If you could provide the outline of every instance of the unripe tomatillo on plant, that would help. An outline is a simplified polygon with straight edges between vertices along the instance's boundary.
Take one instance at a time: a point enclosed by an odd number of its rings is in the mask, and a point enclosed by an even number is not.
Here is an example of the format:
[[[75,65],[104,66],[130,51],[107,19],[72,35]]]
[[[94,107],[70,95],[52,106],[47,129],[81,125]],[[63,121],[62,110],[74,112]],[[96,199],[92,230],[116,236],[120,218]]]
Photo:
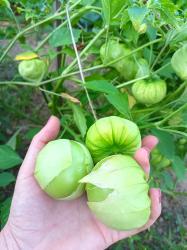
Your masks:
[[[157,148],[155,148],[151,153],[151,164],[154,168],[161,169],[168,167],[171,165],[171,161],[165,157],[165,156],[161,154],[160,150]]]
[[[161,102],[165,97],[167,93],[167,86],[165,81],[161,80],[140,80],[133,84],[132,88],[132,92],[137,101],[143,104],[148,105],[152,105]]]
[[[171,64],[176,74],[183,80],[187,80],[187,45],[184,45],[184,46],[176,51],[173,56],[171,60]]]
[[[97,162],[110,155],[119,154],[134,155],[137,149],[139,149],[141,145],[141,137],[140,132],[136,124],[126,119],[115,116],[108,117],[102,118],[96,121],[89,129],[87,133],[86,140],[86,144],[93,158],[94,162]]]
[[[93,162],[90,154],[86,147],[80,143],[74,141],[63,139],[53,141],[49,142],[40,152],[37,158],[35,170],[34,175],[37,181],[43,190],[51,197],[55,199],[73,199],[77,198],[83,194],[84,190],[84,185],[79,183],[79,180],[89,173],[93,166]]]
[[[26,80],[32,82],[40,82],[43,78],[45,75],[47,71],[47,63],[44,61],[40,59],[33,59],[29,60],[25,60],[21,61],[18,67],[19,74]]]
[[[110,62],[119,58],[123,56],[126,56],[131,53],[131,49],[130,49],[123,44],[113,39],[111,39],[101,47],[100,51],[100,55],[102,60],[104,64],[110,63]],[[127,57],[125,57],[119,61],[111,65],[110,66],[116,69],[124,79],[129,80],[133,79],[135,77],[138,68],[135,60],[133,56],[131,55]]]
[[[146,76],[148,76],[150,73],[149,63],[144,58],[140,58],[137,62],[138,66],[138,70],[135,78],[140,78]]]
[[[136,31],[140,34],[142,34],[146,33],[147,29],[148,28],[146,23],[133,22],[133,26]]]
[[[93,168],[92,172],[83,178],[80,182],[82,183],[86,183],[86,189],[88,200],[88,206],[96,217],[98,219],[108,227],[119,230],[129,230],[141,227],[146,224],[150,216],[150,208],[151,202],[148,193],[149,187],[147,183],[145,174],[142,169],[132,157],[123,155],[113,155],[102,160]]]

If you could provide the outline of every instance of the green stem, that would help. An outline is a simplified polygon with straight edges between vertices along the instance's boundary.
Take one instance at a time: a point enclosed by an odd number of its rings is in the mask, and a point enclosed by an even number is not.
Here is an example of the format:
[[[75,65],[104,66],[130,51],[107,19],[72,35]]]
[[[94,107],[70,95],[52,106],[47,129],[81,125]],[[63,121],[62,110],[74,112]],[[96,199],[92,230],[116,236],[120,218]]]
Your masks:
[[[89,105],[92,113],[95,120],[97,120],[96,112],[95,112],[93,104],[88,92],[88,89],[87,91],[84,75],[82,70],[82,66],[80,57],[77,49],[75,40],[74,36],[71,22],[70,18],[70,14],[68,13],[70,13],[69,4],[67,4],[66,9],[66,14],[69,28],[70,32],[73,45],[76,56],[77,61],[80,73],[80,76],[83,83],[82,85],[85,91],[87,99],[88,99]]]
[[[82,51],[79,56],[81,58],[90,48],[98,39],[105,31],[106,30],[106,26],[105,28],[101,29],[99,33],[98,31],[98,33],[88,44]],[[69,66],[65,69],[61,75],[62,76],[68,74],[66,73],[70,73],[69,72],[77,62],[77,58],[75,58]]]
[[[9,11],[10,9],[11,14],[15,21],[18,31],[20,31],[20,27],[16,17],[12,9],[10,7]]]
[[[156,74],[160,71],[164,69],[170,65],[171,63],[172,62],[168,62],[168,63],[159,68],[158,70],[154,71],[153,75],[154,74]]]
[[[106,67],[118,62],[123,59],[133,55],[134,54],[139,51],[146,47],[152,45],[150,44],[154,44],[159,42],[163,39],[161,38],[157,39],[156,39],[145,44],[141,46],[136,49],[132,50],[129,54],[125,55],[122,56],[114,60],[109,63],[108,63],[104,66]]]
[[[15,43],[22,35],[31,30],[41,25],[58,17],[62,15],[65,15],[66,12],[64,10],[60,12],[58,12],[56,13],[51,16],[49,16],[49,17],[38,22],[26,28],[18,33],[13,39],[5,50],[1,57],[0,58],[0,63],[2,62],[4,58]],[[71,6],[71,10],[72,9],[76,6],[82,1],[80,0],[78,0],[76,3]]]
[[[71,73],[65,74],[64,75],[64,71],[62,75],[48,80],[44,81],[41,82],[36,85],[36,84],[27,83],[24,85],[37,86],[42,86],[40,85],[51,83],[51,82],[66,78],[70,76],[72,76],[80,73],[80,71],[76,71]],[[105,65],[101,64],[101,65],[94,66],[87,69],[83,69],[83,72],[88,72],[100,69],[107,68],[105,67],[109,66],[115,62],[119,62],[118,61],[124,58],[125,57],[121,58],[121,57]],[[149,46],[149,45],[160,41],[162,39],[158,39],[153,41],[152,41],[140,47],[139,48],[132,51],[131,54],[136,53],[138,51],[145,47]],[[0,84],[20,84],[17,82],[0,82]],[[125,56],[126,57],[128,57],[130,54],[129,54]]]
[[[179,94],[181,90],[186,87],[187,83],[187,81],[184,82],[180,85],[178,89],[169,96],[168,95],[167,102],[171,100],[174,100],[175,98],[178,94],[178,92]]]
[[[183,105],[179,108],[179,109],[175,111],[159,122],[156,123],[157,126],[159,126],[166,122],[167,121],[172,117],[184,109],[187,108],[187,103]]]
[[[141,129],[150,128],[154,128],[155,126],[155,124],[154,123],[150,123],[148,124],[140,126],[142,125],[137,126]]]
[[[129,85],[136,82],[144,79],[149,78],[150,75],[146,75],[142,77],[141,77],[128,81],[124,83],[120,83],[122,84],[116,86],[117,88],[121,88]]]
[[[49,33],[47,37],[43,38],[45,39],[41,41],[36,48],[35,51],[37,51],[50,39],[53,34],[68,23],[67,19],[66,21],[65,21],[57,27],[50,33]],[[89,9],[93,9],[93,6],[88,6],[84,7],[77,12],[73,15],[72,14],[71,20],[73,20],[78,17],[78,16],[86,11],[91,10]]]
[[[162,192],[167,194],[173,197],[178,196],[187,196],[187,192],[179,192],[164,190],[162,190]]]
[[[160,58],[164,51],[167,47],[166,43],[159,53],[153,64],[151,68],[151,72],[152,71]]]
[[[159,130],[164,131],[169,133],[183,135],[181,136],[187,137],[187,133],[175,130],[163,128],[160,128],[159,126],[155,127]]]
[[[10,81],[2,81],[1,83],[0,81],[0,85],[13,85],[11,84],[16,85],[21,85],[24,86],[22,85],[27,86],[35,87],[39,86],[35,83],[24,82]]]

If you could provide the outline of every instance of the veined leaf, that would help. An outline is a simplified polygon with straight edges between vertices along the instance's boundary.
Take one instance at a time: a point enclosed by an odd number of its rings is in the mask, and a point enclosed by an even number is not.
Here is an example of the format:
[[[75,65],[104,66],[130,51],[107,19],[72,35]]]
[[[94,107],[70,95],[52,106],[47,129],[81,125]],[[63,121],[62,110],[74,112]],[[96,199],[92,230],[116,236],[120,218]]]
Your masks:
[[[159,140],[158,148],[163,155],[169,159],[172,160],[175,154],[175,146],[173,138],[173,136],[169,133],[162,131],[161,131],[157,129],[152,129],[152,134],[156,136]]]
[[[179,180],[182,180],[186,178],[186,168],[184,162],[180,157],[176,156],[175,156],[172,162],[172,167],[176,175]]]
[[[12,148],[6,145],[0,145],[0,169],[4,170],[7,169],[14,167],[18,165],[22,162],[22,160],[18,154],[13,150],[12,149]]]
[[[8,172],[2,172],[4,173],[0,173],[0,187],[5,187],[11,183],[15,181],[15,178],[13,174]]]
[[[86,87],[91,90],[97,91],[102,93],[111,94],[117,91],[117,90],[114,86],[113,84],[106,80],[93,80],[91,81],[87,81],[86,83]]]
[[[81,107],[72,103],[71,105],[73,112],[74,121],[81,134],[81,135],[83,139],[86,133],[87,129],[86,119],[83,111]]]
[[[127,118],[129,118],[129,108],[128,95],[125,93],[121,93],[120,91],[116,91],[116,92],[108,94],[109,95],[106,95],[107,100],[122,114]]]

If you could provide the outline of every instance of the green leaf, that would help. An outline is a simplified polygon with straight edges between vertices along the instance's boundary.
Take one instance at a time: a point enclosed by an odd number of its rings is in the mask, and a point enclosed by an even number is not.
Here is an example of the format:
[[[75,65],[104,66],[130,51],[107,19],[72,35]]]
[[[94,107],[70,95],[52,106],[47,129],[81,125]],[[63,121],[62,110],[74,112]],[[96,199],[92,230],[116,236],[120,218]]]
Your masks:
[[[166,38],[166,44],[170,44],[168,45],[173,46],[179,43],[187,40],[187,23],[186,23],[182,25],[176,29],[177,28],[172,29],[167,33]]]
[[[116,92],[108,94],[109,95],[106,95],[107,100],[122,114],[127,118],[129,118],[129,111],[128,96],[127,94],[119,92],[120,91],[116,91]]]
[[[140,26],[143,22],[147,13],[148,13],[148,9],[145,7],[138,7],[134,6],[136,7],[132,7],[128,9],[128,11],[129,17],[132,23],[136,30],[136,27],[137,29],[139,25]]]
[[[81,134],[81,135],[83,139],[86,133],[87,129],[86,119],[83,111],[82,108],[77,105],[73,104],[70,104],[72,108],[73,112],[73,115],[74,121]]]
[[[71,45],[72,43],[71,35],[69,29],[64,27],[62,27],[62,28],[53,33],[53,34],[50,39],[49,42],[50,45],[54,47],[57,47],[65,45]],[[81,32],[81,30],[77,29],[73,29],[73,33],[75,40],[76,43],[79,40]]]
[[[18,154],[13,150],[12,149],[12,148],[6,145],[0,145],[0,169],[4,170],[7,169],[14,167],[20,164],[21,164],[22,160]]]
[[[5,187],[11,183],[15,181],[15,178],[13,174],[8,172],[2,172],[4,173],[0,173],[0,187]]]
[[[166,172],[163,172],[161,176],[162,180],[161,186],[162,184],[162,189],[168,189],[172,190],[174,187],[174,181],[170,173],[165,171]]]
[[[103,0],[101,1],[102,3],[102,8],[103,18],[105,22],[105,24],[109,26],[112,20],[112,19],[116,18],[121,11],[127,4],[124,0]]]
[[[158,148],[161,153],[166,157],[171,160],[172,160],[175,154],[175,146],[173,137],[170,133],[158,130],[159,129],[152,129],[152,134],[156,136],[159,140]]]
[[[11,201],[12,203],[12,198],[10,197],[6,199],[1,205],[0,209],[0,213],[1,229],[2,229],[6,223],[7,222],[10,211]]]
[[[179,156],[175,156],[172,162],[172,167],[175,172],[176,176],[177,176],[178,180],[182,180],[186,178],[186,168],[184,162]]]
[[[42,129],[40,128],[37,127],[29,129],[25,135],[25,139],[30,140],[32,140],[35,135]]]
[[[8,0],[0,0],[0,6],[1,6],[11,9],[10,4]]]
[[[21,130],[22,129],[18,129],[8,141],[6,144],[6,145],[10,146],[14,151],[16,149],[17,141],[17,136]]]
[[[102,4],[102,10],[103,18],[105,22],[105,24],[109,26],[110,25],[111,15],[111,9],[110,0],[101,0]]]
[[[86,82],[86,87],[91,90],[97,91],[102,93],[111,94],[117,91],[117,90],[112,83],[111,83],[106,80],[94,80]]]

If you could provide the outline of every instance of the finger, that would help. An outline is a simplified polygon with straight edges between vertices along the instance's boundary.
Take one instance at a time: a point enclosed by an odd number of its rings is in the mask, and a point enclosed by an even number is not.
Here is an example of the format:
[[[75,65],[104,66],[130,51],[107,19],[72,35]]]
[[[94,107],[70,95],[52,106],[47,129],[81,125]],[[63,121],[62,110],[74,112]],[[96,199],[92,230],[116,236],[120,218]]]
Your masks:
[[[150,170],[149,155],[148,151],[146,149],[142,148],[138,149],[140,150],[136,150],[138,151],[136,152],[134,157],[138,164],[141,166],[145,173],[148,178],[149,176]]]
[[[158,141],[157,137],[150,135],[146,136],[144,139],[143,137],[142,143],[142,147],[148,151],[149,154],[154,148],[155,148],[159,141]]]
[[[139,232],[143,231],[150,228],[156,221],[159,217],[161,214],[161,193],[160,189],[153,188],[150,190],[151,206],[151,214],[149,220],[146,224],[146,225],[139,229]]]
[[[119,232],[118,235],[119,236],[117,240],[120,240],[124,238],[130,237],[148,229],[154,224],[159,217],[161,213],[161,193],[160,189],[152,189],[150,190],[151,208],[151,213],[150,217],[148,221],[143,227],[133,230],[126,232]]]
[[[32,175],[34,170],[35,165],[35,161],[37,156],[39,152],[49,141],[54,140],[57,136],[59,132],[60,128],[60,122],[58,118],[54,116],[51,116],[47,123],[38,134],[34,136],[23,163],[20,169],[20,171],[19,175],[23,177],[26,177]]]

